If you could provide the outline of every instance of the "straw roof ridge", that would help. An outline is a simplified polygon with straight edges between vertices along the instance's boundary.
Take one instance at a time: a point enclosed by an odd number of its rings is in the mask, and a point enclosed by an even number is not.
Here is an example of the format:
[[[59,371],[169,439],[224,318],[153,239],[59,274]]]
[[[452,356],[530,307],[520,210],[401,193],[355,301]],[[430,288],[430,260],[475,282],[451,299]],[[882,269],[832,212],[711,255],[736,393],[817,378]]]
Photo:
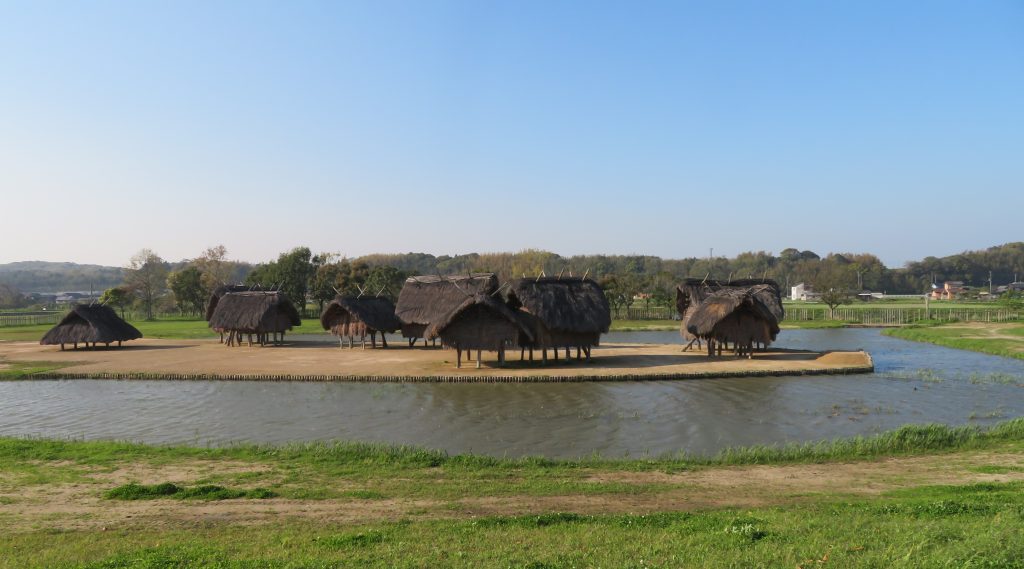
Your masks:
[[[768,323],[769,329],[773,339],[779,331],[779,321],[769,306],[764,302],[764,291],[771,285],[760,285],[746,288],[725,288],[716,292],[709,296],[695,309],[687,320],[686,327],[691,334],[698,337],[708,337],[712,335],[716,326],[728,317],[739,311],[743,311]]]
[[[107,306],[98,304],[75,304],[59,323],[48,331],[41,340],[39,344],[46,345],[93,342],[102,343],[124,341],[142,338],[142,333],[136,328],[119,317],[114,310]]]
[[[678,313],[683,317],[691,305],[699,306],[708,297],[722,290],[737,289],[748,289],[752,287],[759,287],[756,292],[761,301],[772,313],[777,321],[781,321],[784,317],[785,312],[782,304],[781,289],[778,283],[772,279],[736,279],[725,281],[711,279],[687,278],[677,286],[676,303]]]
[[[429,325],[445,316],[467,299],[477,294],[492,294],[498,289],[498,280],[494,273],[475,273],[466,275],[439,276],[435,275],[408,277],[399,295],[394,312],[403,324],[412,324]]]
[[[481,306],[501,316],[516,325],[520,331],[527,339],[532,341],[533,334],[527,325],[525,320],[519,317],[517,312],[492,294],[482,293],[467,297],[437,321],[431,323],[427,330],[425,337],[429,339],[436,338],[447,327],[464,311],[474,306]]]
[[[216,308],[219,301],[225,294],[252,291],[260,291],[265,290],[259,285],[229,284],[225,284],[216,288],[211,294],[206,306],[205,315],[205,320],[209,322]]]
[[[401,328],[402,323],[395,314],[395,307],[388,299],[381,297],[360,297],[352,295],[348,296],[339,295],[327,305],[321,315],[320,320],[322,327],[326,330],[331,329],[333,320],[339,312],[348,312],[370,327],[378,331],[393,332]]]
[[[603,290],[594,280],[577,277],[543,277],[539,278],[525,278],[512,281],[509,292],[509,303],[512,308],[521,307],[538,318],[547,329],[554,331],[576,333],[607,333],[611,323],[611,313],[609,304]]]
[[[279,291],[248,291],[244,292],[228,292],[221,297],[209,322],[210,328],[228,330],[241,330],[247,332],[277,332],[301,325],[301,319],[299,313],[285,294]]]

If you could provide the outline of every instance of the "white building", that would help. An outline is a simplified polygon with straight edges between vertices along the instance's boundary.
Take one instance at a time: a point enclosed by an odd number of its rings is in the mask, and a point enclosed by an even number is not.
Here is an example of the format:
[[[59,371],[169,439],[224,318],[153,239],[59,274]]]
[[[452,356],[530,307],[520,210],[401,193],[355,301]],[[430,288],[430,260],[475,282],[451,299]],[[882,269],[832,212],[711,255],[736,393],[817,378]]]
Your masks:
[[[821,296],[813,291],[810,285],[804,283],[800,283],[791,287],[791,300],[799,300],[804,301],[817,300]]]

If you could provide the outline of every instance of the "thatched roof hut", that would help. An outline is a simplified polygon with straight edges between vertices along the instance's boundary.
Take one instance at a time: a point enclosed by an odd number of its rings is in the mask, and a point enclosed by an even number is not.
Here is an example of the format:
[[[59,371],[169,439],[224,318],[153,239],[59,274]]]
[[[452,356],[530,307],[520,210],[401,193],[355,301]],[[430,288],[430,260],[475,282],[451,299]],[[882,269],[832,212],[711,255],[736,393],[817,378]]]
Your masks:
[[[206,306],[205,315],[205,320],[209,323],[215,311],[220,298],[229,293],[256,291],[265,290],[258,285],[251,285],[235,284],[229,285],[225,284],[216,288],[211,294]]]
[[[533,348],[542,348],[546,361],[546,350],[553,347],[557,360],[557,349],[565,348],[568,356],[570,348],[577,347],[577,359],[583,351],[589,360],[591,347],[599,345],[600,334],[608,332],[611,322],[611,313],[608,301],[603,291],[594,280],[575,277],[543,277],[518,279],[512,282],[508,295],[508,305],[515,310],[521,310],[528,314],[527,320],[531,325],[534,341],[526,347]]]
[[[411,277],[407,279],[399,295],[395,311],[397,317],[402,321],[402,336],[408,338],[411,346],[418,338],[427,339],[426,331],[431,324],[444,317],[470,297],[479,294],[493,294],[498,288],[498,278],[492,273],[475,273],[467,275],[440,276],[436,275]]]
[[[44,335],[40,342],[41,345],[60,345],[62,351],[66,344],[71,344],[77,349],[79,343],[95,345],[99,343],[107,345],[115,341],[119,347],[123,341],[142,338],[141,332],[118,316],[114,310],[107,306],[96,304],[75,304],[64,318]]]
[[[707,298],[716,293],[727,290],[738,290],[763,285],[767,288],[759,288],[756,294],[762,303],[772,312],[777,322],[781,322],[784,316],[780,287],[776,281],[769,279],[740,279],[725,281],[706,279],[688,278],[676,287],[676,307],[682,321],[680,331],[684,340],[694,341],[698,339],[688,331],[688,322],[693,313]]]
[[[724,288],[708,296],[691,312],[686,324],[686,329],[693,337],[709,341],[709,355],[713,355],[716,345],[720,354],[723,345],[732,344],[737,354],[751,357],[755,345],[767,346],[775,340],[780,330],[778,318],[770,300],[774,297],[770,285],[763,284],[742,288]]]
[[[388,348],[384,333],[398,331],[402,324],[395,314],[395,308],[389,299],[378,297],[345,296],[339,295],[324,308],[320,318],[322,327],[338,337],[341,342],[347,337],[351,348],[354,344],[354,339],[358,337],[365,348],[365,337],[370,335],[372,347],[376,347],[376,334],[380,331],[383,347]]]
[[[275,343],[279,335],[283,338],[286,331],[302,324],[299,313],[285,294],[279,291],[246,291],[244,292],[229,292],[221,296],[209,322],[209,326],[215,330],[228,333],[228,345],[241,342],[241,335],[249,335],[249,345],[252,345],[252,336],[255,335],[259,344],[266,345],[269,333]]]
[[[522,338],[532,342],[532,333],[514,311],[492,293],[467,296],[456,306],[442,317],[432,322],[426,332],[426,338],[440,337],[443,345],[457,349],[457,367],[461,367],[462,350],[472,351],[476,350],[477,367],[480,368],[480,352],[484,350],[497,352],[499,364],[505,364],[505,348],[517,346]]]

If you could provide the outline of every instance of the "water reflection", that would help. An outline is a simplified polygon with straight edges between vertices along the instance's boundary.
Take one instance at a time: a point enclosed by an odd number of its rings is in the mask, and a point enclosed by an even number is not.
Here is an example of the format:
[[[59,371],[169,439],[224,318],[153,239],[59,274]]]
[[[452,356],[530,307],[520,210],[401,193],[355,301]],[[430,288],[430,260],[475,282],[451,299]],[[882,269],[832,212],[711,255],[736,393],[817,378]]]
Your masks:
[[[125,439],[159,443],[219,444],[337,439],[410,444],[461,452],[514,456],[529,454],[569,457],[599,453],[608,456],[634,456],[682,451],[708,453],[730,446],[812,440],[877,432],[911,422],[988,423],[1024,414],[1024,362],[887,338],[872,329],[784,330],[780,347],[817,349],[868,349],[875,359],[877,374],[852,376],[776,377],[617,383],[506,384],[397,384],[74,380],[0,383],[0,435]],[[679,342],[676,332],[609,334],[608,342]]]

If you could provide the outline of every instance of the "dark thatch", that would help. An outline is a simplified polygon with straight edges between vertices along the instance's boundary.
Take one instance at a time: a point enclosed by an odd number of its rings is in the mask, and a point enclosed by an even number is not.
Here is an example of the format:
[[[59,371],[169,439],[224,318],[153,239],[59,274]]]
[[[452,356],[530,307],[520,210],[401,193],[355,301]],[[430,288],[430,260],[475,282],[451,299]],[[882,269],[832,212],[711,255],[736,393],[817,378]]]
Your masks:
[[[95,304],[91,305],[77,304],[72,306],[70,312],[55,326],[46,333],[40,341],[41,345],[57,345],[72,344],[76,347],[78,343],[98,343],[107,344],[115,342],[119,344],[124,341],[142,338],[141,332],[118,316],[114,310],[107,306]]]
[[[426,330],[431,324],[447,315],[469,297],[478,294],[492,294],[498,289],[498,278],[492,273],[475,273],[470,275],[438,276],[418,276],[408,278],[399,295],[395,311],[397,317],[402,321],[402,336],[413,340],[417,338],[426,338]]]
[[[210,328],[222,332],[229,332],[233,337],[241,334],[258,335],[261,344],[265,341],[264,335],[282,333],[302,324],[299,313],[284,293],[279,291],[228,292],[220,298],[209,322]],[[229,345],[232,343],[229,337]]]
[[[264,289],[258,285],[252,285],[234,284],[232,285],[223,285],[216,288],[211,294],[206,306],[205,315],[205,319],[208,323],[211,319],[219,301],[225,294],[232,293],[252,291],[262,291]]]
[[[608,332],[611,322],[611,314],[609,304],[603,291],[594,280],[577,278],[544,277],[537,279],[531,277],[512,281],[508,297],[509,306],[514,309],[521,309],[533,317],[527,320],[532,324],[534,343],[529,347],[548,348],[587,348],[598,345],[601,334]]]
[[[479,350],[498,351],[499,363],[505,363],[505,348],[519,345],[520,340],[533,341],[532,333],[514,311],[492,293],[468,296],[458,305],[441,318],[431,323],[426,332],[428,338],[440,337],[443,345],[457,349],[457,366],[461,367],[461,355],[463,350],[478,350],[477,367],[480,367]]]
[[[395,314],[395,307],[388,299],[376,297],[338,296],[327,305],[321,315],[320,320],[322,327],[340,338],[348,338],[351,344],[355,338],[359,338],[365,342],[365,337],[370,334],[374,347],[376,344],[376,334],[380,331],[384,348],[388,347],[383,332],[394,332],[401,328],[402,324]]]
[[[769,279],[739,279],[728,281],[723,281],[708,279],[688,278],[677,286],[676,297],[677,310],[682,320],[680,331],[684,339],[691,340],[696,339],[688,330],[688,322],[693,313],[705,299],[718,292],[726,290],[745,289],[765,284],[765,288],[759,288],[757,294],[762,304],[772,312],[777,322],[781,322],[784,316],[784,311],[781,298],[781,289],[776,281]]]
[[[769,285],[765,284],[742,288],[724,288],[708,296],[691,312],[686,325],[687,331],[694,337],[711,341],[720,346],[724,344],[732,344],[739,355],[750,355],[755,345],[768,345],[775,340],[780,330],[779,321],[770,303],[764,300],[773,298]],[[713,350],[709,341],[709,353]]]

